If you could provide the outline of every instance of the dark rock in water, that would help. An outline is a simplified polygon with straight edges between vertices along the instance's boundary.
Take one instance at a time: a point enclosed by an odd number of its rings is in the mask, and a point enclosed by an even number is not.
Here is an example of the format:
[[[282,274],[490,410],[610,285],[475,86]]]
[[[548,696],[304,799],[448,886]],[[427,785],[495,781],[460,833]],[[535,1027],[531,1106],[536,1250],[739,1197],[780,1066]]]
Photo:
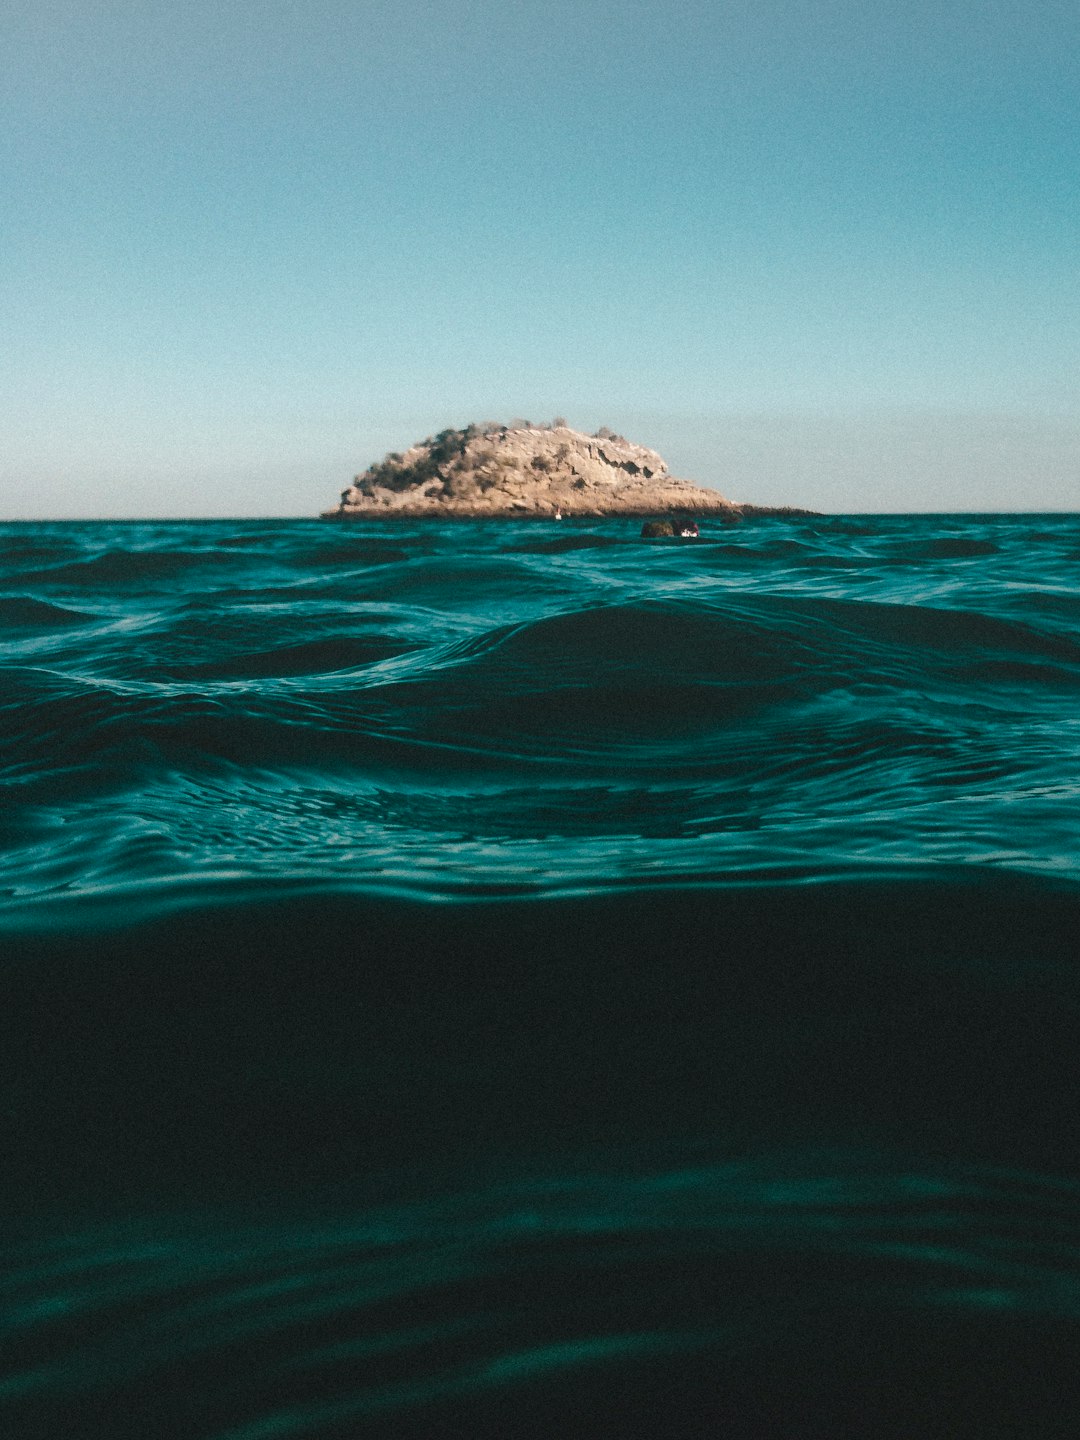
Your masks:
[[[671,520],[655,520],[646,522],[643,526],[641,532],[642,538],[665,538],[674,537],[675,531]]]

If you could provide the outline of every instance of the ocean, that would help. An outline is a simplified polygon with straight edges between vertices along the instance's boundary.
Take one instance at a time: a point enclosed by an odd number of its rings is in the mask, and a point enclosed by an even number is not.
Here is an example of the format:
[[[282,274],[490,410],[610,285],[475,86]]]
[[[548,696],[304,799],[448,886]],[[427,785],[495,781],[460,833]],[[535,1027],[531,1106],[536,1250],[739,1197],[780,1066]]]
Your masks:
[[[638,521],[16,523],[0,527],[0,1324],[0,1431],[7,1440],[285,1440],[295,1437],[660,1437],[1076,1437],[1080,1422],[1080,515],[796,517],[703,522],[699,541],[641,541]]]

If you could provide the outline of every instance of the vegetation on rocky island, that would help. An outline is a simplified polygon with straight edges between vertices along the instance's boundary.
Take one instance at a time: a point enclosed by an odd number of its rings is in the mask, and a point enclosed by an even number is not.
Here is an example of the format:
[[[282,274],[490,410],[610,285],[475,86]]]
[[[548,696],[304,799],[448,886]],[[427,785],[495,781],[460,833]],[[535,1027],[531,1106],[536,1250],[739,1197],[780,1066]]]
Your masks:
[[[490,489],[501,469],[521,469],[520,457],[513,456],[500,457],[494,449],[475,449],[467,456],[471,443],[483,439],[500,440],[517,431],[549,432],[569,428],[565,418],[560,416],[545,424],[536,424],[525,418],[515,418],[505,423],[494,421],[473,422],[461,429],[448,427],[413,446],[408,453],[390,452],[380,461],[372,464],[357,478],[356,484],[367,494],[374,486],[396,494],[440,480],[450,497],[460,492],[460,478],[466,471],[475,474],[482,490]],[[570,447],[564,443],[558,446],[553,455],[536,454],[529,463],[539,473],[550,473],[568,458]],[[625,438],[606,426],[601,426],[590,438],[628,444]]]

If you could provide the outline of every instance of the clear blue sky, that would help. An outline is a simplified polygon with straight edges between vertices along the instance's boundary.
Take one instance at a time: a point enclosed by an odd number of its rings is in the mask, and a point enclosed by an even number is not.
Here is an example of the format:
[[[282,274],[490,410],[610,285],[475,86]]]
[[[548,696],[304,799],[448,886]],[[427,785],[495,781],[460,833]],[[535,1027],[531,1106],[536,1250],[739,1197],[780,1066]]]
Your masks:
[[[583,429],[606,423],[662,451],[674,470],[741,499],[841,510],[1078,508],[1080,500],[1080,9],[1073,0],[685,0],[667,5],[620,0],[239,3],[235,0],[8,0],[0,23],[0,517],[316,513],[368,461],[452,422],[561,413]]]

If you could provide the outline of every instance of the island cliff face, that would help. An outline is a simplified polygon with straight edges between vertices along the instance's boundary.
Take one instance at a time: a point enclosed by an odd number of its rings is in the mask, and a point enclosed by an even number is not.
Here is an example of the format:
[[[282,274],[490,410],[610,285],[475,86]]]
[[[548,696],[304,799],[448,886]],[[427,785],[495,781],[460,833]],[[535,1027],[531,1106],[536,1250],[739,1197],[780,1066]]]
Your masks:
[[[392,453],[357,477],[335,509],[323,513],[325,518],[389,516],[541,516],[594,517],[617,515],[645,517],[666,514],[716,513],[736,520],[743,509],[716,492],[671,476],[661,455],[604,429],[588,436],[558,421],[545,428],[523,422],[472,424],[461,430],[447,429],[400,454]]]

